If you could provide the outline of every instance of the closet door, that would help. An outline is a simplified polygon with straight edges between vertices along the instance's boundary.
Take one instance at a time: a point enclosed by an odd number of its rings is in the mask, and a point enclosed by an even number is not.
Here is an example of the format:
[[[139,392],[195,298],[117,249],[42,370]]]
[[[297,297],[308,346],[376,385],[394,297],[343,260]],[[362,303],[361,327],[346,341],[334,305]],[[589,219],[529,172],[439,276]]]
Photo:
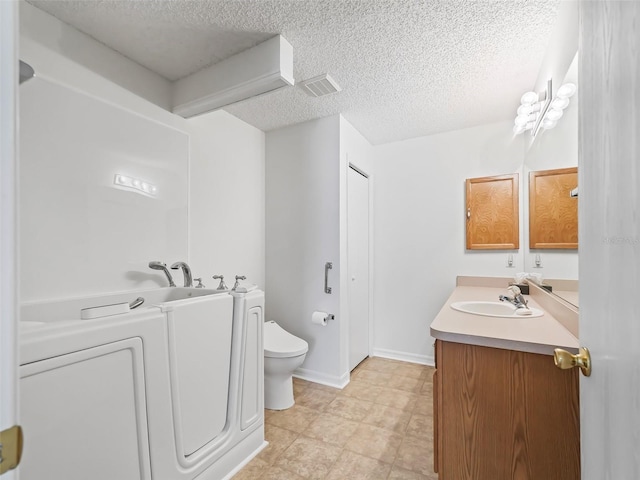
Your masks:
[[[350,166],[348,173],[348,243],[349,313],[349,369],[353,369],[369,355],[369,194],[369,181],[367,177]]]

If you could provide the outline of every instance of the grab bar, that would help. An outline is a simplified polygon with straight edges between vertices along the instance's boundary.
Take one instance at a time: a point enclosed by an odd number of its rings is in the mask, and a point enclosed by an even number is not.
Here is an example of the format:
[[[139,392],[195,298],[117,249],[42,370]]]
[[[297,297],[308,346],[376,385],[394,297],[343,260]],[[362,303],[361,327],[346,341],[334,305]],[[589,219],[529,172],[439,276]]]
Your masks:
[[[332,262],[326,262],[325,265],[324,287],[324,290],[326,294],[331,294],[332,292],[332,288],[328,286],[328,270],[333,268],[332,267]]]

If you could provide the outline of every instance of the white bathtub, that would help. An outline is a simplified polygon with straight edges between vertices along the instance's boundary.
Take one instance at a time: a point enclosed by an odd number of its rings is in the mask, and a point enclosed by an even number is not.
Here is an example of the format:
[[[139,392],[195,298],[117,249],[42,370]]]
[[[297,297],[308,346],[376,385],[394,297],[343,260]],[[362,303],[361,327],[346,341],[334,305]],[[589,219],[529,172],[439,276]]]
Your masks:
[[[257,365],[248,365],[254,386],[243,383],[246,358],[256,358],[256,352],[247,352],[247,332],[256,332],[245,325],[247,317],[233,318],[233,299],[229,294],[204,289],[163,288],[152,290],[23,305],[20,341],[21,419],[25,433],[25,451],[20,469],[22,477],[31,480],[114,480],[176,480],[180,479],[219,480],[228,476],[264,446],[264,417],[261,409],[248,416],[242,412],[244,395],[251,399],[262,395],[262,374]],[[80,309],[133,301],[138,297],[146,298],[143,305],[126,313],[89,320],[80,320]],[[264,295],[257,298],[261,314]],[[258,348],[254,339],[249,339],[253,349]],[[247,426],[245,418],[253,418]]]

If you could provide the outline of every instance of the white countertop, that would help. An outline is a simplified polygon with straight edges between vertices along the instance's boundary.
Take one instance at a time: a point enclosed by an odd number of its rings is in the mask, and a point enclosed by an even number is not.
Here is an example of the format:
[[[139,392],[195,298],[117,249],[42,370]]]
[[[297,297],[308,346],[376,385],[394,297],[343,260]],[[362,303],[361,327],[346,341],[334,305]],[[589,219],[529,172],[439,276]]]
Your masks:
[[[542,317],[524,317],[510,318],[492,317],[470,314],[454,310],[450,307],[451,303],[459,301],[498,301],[498,296],[506,293],[506,288],[500,288],[473,286],[457,286],[430,326],[431,336],[439,340],[498,348],[542,354],[552,355],[554,349],[558,347],[577,352],[579,340],[551,315],[542,308],[529,296],[525,296],[530,306],[545,311]]]

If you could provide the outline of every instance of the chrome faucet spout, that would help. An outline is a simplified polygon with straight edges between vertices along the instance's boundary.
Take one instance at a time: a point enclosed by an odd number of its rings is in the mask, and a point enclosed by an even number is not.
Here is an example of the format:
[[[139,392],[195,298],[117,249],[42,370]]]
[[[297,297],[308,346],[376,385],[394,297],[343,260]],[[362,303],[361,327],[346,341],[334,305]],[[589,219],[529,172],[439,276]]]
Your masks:
[[[176,270],[182,268],[184,277],[184,287],[193,287],[193,282],[191,270],[189,266],[186,262],[179,261],[171,265],[171,269]]]
[[[512,292],[513,297],[505,295],[499,295],[499,301],[506,301],[514,305],[517,309],[522,308],[529,309],[527,300],[525,299],[520,290],[517,286],[510,286],[508,289],[511,294]]]
[[[169,286],[171,287],[175,287],[176,286],[168,269],[167,268],[165,263],[158,261],[151,261],[148,265],[151,269],[164,271],[165,274],[169,282]]]

